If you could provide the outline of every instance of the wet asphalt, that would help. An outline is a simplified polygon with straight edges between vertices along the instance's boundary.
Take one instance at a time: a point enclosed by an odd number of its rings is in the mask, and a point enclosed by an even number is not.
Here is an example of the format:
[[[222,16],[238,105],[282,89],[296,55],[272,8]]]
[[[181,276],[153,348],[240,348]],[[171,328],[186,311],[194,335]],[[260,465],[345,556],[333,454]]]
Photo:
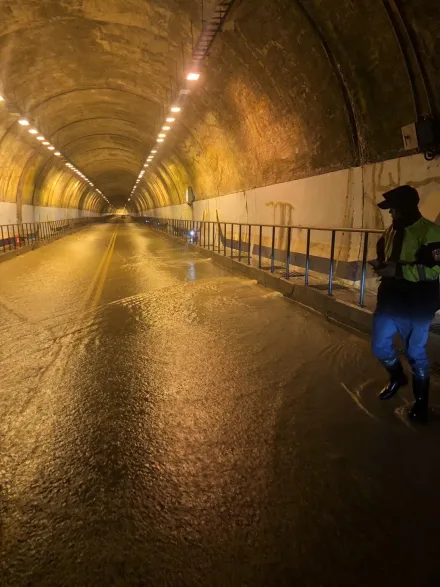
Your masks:
[[[379,403],[374,396],[385,378],[370,354],[368,341],[333,325],[252,282],[225,272],[212,262],[140,224],[106,224],[94,226],[0,265],[0,586],[266,587],[401,586],[433,587],[440,585],[440,421],[435,416],[427,429],[407,425],[403,411],[411,399],[409,389],[390,403]],[[440,384],[433,382],[433,404],[439,402]]]

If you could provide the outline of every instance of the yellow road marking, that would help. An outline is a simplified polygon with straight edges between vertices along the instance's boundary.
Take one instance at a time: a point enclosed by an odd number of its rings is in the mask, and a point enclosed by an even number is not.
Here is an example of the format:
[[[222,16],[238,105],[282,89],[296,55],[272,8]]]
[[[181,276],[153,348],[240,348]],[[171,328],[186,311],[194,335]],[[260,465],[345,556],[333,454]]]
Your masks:
[[[85,295],[82,303],[82,307],[84,312],[88,304],[98,281],[111,249],[116,239],[117,230],[112,235],[112,236],[107,246],[103,256]]]
[[[95,294],[92,304],[92,310],[95,310],[99,303],[102,293],[114,251],[117,235],[117,231],[116,231],[112,240],[112,243],[108,252],[105,263],[101,272],[100,278]]]

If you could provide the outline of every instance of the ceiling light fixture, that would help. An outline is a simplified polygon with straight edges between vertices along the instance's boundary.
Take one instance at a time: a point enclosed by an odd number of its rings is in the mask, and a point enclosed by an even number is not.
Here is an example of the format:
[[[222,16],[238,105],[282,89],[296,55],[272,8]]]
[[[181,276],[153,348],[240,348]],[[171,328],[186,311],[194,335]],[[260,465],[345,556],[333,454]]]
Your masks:
[[[51,144],[47,141],[45,141],[44,140],[43,145],[47,146]]]
[[[160,143],[164,142],[164,139],[162,138],[160,138],[156,140],[158,141],[156,142]]]
[[[21,119],[18,121],[21,126],[28,126],[31,124],[25,119]]]
[[[39,136],[38,135],[37,140],[42,141],[46,140],[45,139],[43,136]]]
[[[170,130],[171,127],[169,126],[164,126],[163,125],[162,130],[166,131]]]
[[[168,117],[166,120],[167,123],[173,123],[175,120],[176,119],[172,117]]]
[[[34,129],[30,129],[29,132],[31,135],[35,135],[39,134],[38,130]]]
[[[186,78],[189,81],[197,81],[200,77],[200,73],[196,72],[189,72]]]
[[[175,113],[179,113],[181,110],[181,108],[177,106],[173,106],[171,109],[171,112]]]

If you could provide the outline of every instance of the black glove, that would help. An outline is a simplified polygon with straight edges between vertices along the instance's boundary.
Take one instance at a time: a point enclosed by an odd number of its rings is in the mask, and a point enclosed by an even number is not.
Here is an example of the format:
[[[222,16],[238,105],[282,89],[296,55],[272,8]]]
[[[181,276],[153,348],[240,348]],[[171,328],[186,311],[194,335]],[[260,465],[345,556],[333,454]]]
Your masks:
[[[431,268],[435,266],[440,265],[440,261],[435,259],[439,257],[434,255],[434,251],[440,250],[440,242],[430,243],[431,244],[424,245],[417,251],[416,256],[416,263],[427,267]]]

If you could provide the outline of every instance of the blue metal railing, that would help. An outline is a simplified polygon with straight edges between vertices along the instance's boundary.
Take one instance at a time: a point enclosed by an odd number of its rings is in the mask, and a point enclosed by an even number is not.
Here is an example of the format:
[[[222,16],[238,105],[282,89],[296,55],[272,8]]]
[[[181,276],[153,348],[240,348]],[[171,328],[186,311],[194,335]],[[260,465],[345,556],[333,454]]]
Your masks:
[[[292,267],[302,267],[304,271],[304,284],[309,287],[311,272],[328,274],[327,294],[332,297],[337,277],[359,283],[359,306],[365,307],[365,296],[368,273],[368,258],[370,247],[375,247],[371,237],[382,234],[381,230],[367,229],[257,224],[186,220],[145,217],[140,220],[174,236],[225,256],[229,255],[240,262],[245,261],[250,266],[254,260],[259,269],[266,269],[274,274],[277,265],[281,264],[282,276],[288,280],[293,276],[298,277],[298,272],[292,272]],[[336,255],[337,236],[354,235],[359,235],[358,247],[360,252],[359,258],[353,261],[340,261]],[[316,243],[314,238],[319,232],[329,242],[330,254],[323,258],[312,254],[312,248]],[[294,230],[307,233],[300,239],[305,245],[305,252],[292,251],[292,236]],[[349,276],[337,272],[337,265],[345,264],[344,269]],[[269,260],[269,267],[263,266],[263,259]]]

